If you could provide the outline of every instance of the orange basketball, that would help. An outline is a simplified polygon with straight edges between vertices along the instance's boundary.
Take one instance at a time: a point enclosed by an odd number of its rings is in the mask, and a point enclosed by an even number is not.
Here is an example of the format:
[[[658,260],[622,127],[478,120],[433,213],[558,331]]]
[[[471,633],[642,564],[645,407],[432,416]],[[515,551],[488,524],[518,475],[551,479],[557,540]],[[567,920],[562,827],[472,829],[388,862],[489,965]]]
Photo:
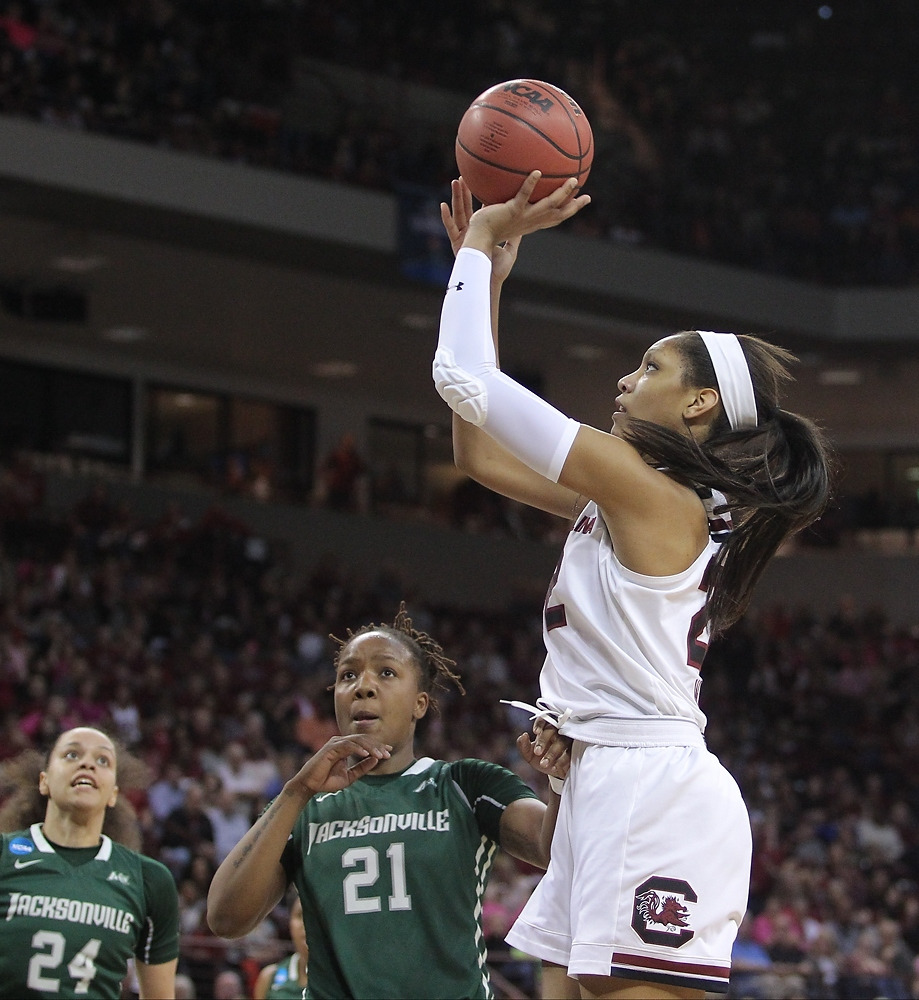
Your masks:
[[[495,85],[479,95],[464,114],[459,125],[455,147],[457,166],[473,194],[483,204],[503,202],[514,196],[529,173],[537,169],[543,173],[530,200],[536,201],[548,195],[570,177],[578,177],[579,190],[589,175],[594,153],[592,130],[583,110],[567,93],[551,84],[531,79],[517,79]]]

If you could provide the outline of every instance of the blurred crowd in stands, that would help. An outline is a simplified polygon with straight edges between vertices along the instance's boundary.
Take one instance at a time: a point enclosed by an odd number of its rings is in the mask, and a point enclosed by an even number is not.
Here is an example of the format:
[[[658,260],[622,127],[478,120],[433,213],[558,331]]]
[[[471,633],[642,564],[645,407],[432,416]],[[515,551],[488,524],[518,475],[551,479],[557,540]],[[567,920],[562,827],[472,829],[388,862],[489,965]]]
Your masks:
[[[454,172],[452,124],[416,130],[375,102],[371,75],[359,91],[338,88],[323,63],[472,96],[495,82],[521,75],[554,81],[579,98],[593,123],[598,150],[588,188],[595,202],[577,223],[583,235],[664,249],[828,284],[905,285],[919,283],[918,7],[909,0],[818,5],[781,0],[755,7],[589,0],[568,8],[544,0],[470,0],[455,9],[411,0],[223,0],[24,0],[0,3],[0,114],[388,191],[409,184],[443,195]],[[538,603],[475,611],[430,606],[412,582],[318,552],[312,566],[295,566],[218,506],[196,521],[174,506],[148,521],[96,491],[63,515],[45,510],[40,479],[26,467],[0,467],[0,762],[80,721],[107,726],[149,764],[153,784],[134,796],[148,851],[171,867],[180,888],[184,942],[181,968],[203,996],[213,995],[215,974],[236,972],[249,984],[257,966],[275,958],[287,918],[277,913],[243,943],[214,940],[203,919],[207,886],[217,863],[301,760],[336,731],[328,690],[334,635],[368,621],[389,621],[404,597],[418,626],[435,635],[459,664],[468,694],[448,697],[424,734],[425,752],[438,757],[480,756],[518,767],[512,740],[527,721],[499,699],[534,700],[543,647]],[[841,603],[835,616],[817,619],[807,608],[776,608],[750,615],[708,653],[702,696],[709,744],[738,778],[754,819],[755,861],[750,909],[738,942],[732,991],[736,997],[919,998],[919,700],[911,674],[919,665],[919,629],[893,628],[880,609]],[[447,515],[458,528],[551,538],[551,531],[463,482]],[[502,858],[490,886],[483,919],[496,950],[538,875]],[[866,514],[844,506],[825,519],[813,543],[827,544]],[[523,961],[512,975],[531,996],[533,970]],[[330,478],[322,503],[339,503]]]
[[[375,461],[358,448],[354,434],[349,432],[325,455],[317,471],[317,482],[306,501],[312,506],[345,512],[375,515],[390,519],[437,522],[470,534],[500,536],[561,546],[566,526],[556,517],[495,493],[463,475],[443,493],[430,492],[411,498],[396,467]],[[888,529],[901,536],[895,547],[905,551],[919,548],[919,499],[908,494],[899,498],[874,487],[860,493],[836,495],[821,519],[796,538],[794,545],[815,548],[833,548],[857,545],[863,536],[869,547],[877,546],[876,536]],[[232,487],[217,479],[210,482],[228,495],[246,495],[259,499],[286,499],[281,491],[261,490],[256,466],[254,471]]]
[[[422,736],[425,753],[448,758],[472,755],[504,763],[541,785],[517,757],[512,740],[527,725],[526,714],[499,704],[502,697],[534,701],[543,652],[539,597],[484,611],[432,606],[413,582],[371,565],[347,565],[333,554],[317,552],[311,565],[291,565],[286,553],[216,506],[195,520],[174,504],[144,519],[97,487],[64,513],[46,509],[40,485],[0,497],[0,763],[80,722],[107,726],[150,766],[152,784],[131,794],[143,826],[146,851],[167,863],[179,884],[184,938],[181,968],[202,995],[212,995],[215,974],[235,972],[244,983],[281,948],[287,918],[279,911],[240,943],[215,939],[203,920],[206,891],[216,865],[286,778],[336,730],[328,687],[335,636],[366,622],[391,620],[404,597],[417,626],[433,634],[458,663],[468,694],[448,694]],[[750,907],[737,948],[733,992],[736,997],[919,998],[919,695],[912,672],[919,669],[919,629],[892,626],[882,610],[841,599],[835,613],[818,618],[805,607],[774,606],[750,615],[709,650],[700,700],[710,718],[706,740],[737,778],[752,812],[755,848]],[[501,937],[539,876],[505,858],[498,865],[482,918],[497,953],[507,952]],[[503,973],[532,997],[536,968],[517,954]]]
[[[830,285],[902,286],[919,282],[919,135],[917,131],[919,8],[910,0],[808,4],[786,0],[751,6],[716,0],[700,5],[619,0],[584,0],[572,7],[545,0],[471,0],[454,8],[405,0],[226,0],[9,0],[0,4],[0,112],[47,123],[389,191],[420,184],[441,200],[455,171],[452,146],[457,122],[406,119],[403,101],[383,101],[373,83],[383,78],[472,98],[492,84],[516,77],[543,78],[565,88],[583,105],[595,130],[596,156],[588,187],[594,201],[574,225],[584,235],[672,251]],[[326,67],[362,72],[350,84]]]

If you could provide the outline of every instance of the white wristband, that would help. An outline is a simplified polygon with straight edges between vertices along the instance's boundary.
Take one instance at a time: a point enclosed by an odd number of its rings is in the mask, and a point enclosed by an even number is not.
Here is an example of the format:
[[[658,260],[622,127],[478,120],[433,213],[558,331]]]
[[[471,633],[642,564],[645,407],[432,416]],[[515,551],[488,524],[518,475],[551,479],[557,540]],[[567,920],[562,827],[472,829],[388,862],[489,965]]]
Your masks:
[[[561,796],[565,779],[559,778],[553,775],[549,775],[548,780],[552,791]]]

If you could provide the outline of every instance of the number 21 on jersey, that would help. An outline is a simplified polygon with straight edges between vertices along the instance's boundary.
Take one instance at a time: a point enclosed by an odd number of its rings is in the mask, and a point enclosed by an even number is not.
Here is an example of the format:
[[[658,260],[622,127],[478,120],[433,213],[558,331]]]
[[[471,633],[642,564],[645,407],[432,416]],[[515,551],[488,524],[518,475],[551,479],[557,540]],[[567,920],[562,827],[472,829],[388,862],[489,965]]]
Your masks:
[[[376,884],[380,877],[380,862],[378,849],[371,846],[349,848],[342,854],[342,868],[347,869],[358,869],[345,876],[343,885],[344,909],[346,914],[377,912],[382,909],[382,897],[374,894],[361,895],[361,889],[368,890]],[[412,910],[412,899],[407,890],[405,862],[405,843],[395,841],[386,849],[386,856],[389,862],[392,893],[387,898],[387,910],[392,911]]]

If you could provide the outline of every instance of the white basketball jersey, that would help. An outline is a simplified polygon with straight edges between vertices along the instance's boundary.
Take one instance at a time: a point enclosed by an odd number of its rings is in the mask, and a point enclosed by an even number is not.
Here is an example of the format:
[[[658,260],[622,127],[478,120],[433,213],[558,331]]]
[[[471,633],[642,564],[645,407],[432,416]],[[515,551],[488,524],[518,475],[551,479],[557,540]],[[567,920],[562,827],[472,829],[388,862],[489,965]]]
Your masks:
[[[567,735],[588,742],[605,743],[611,719],[681,719],[694,723],[704,732],[706,719],[698,704],[701,664],[709,641],[704,614],[706,569],[730,530],[729,517],[712,515],[712,506],[725,500],[717,494],[702,501],[708,510],[711,537],[708,544],[689,568],[678,574],[660,577],[643,575],[627,569],[617,560],[603,516],[595,503],[590,501],[572,526],[547,595],[544,611],[544,634],[547,656],[540,676],[541,696],[558,715],[570,708],[572,714],[561,730]]]

